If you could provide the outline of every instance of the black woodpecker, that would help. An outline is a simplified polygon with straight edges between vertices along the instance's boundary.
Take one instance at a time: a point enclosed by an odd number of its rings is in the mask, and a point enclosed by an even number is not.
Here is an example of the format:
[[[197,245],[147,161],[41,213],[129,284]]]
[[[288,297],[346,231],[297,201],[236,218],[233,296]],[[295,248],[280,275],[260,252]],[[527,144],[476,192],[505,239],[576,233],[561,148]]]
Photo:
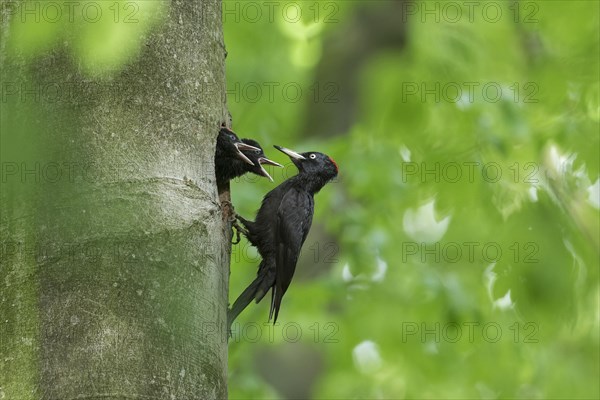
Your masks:
[[[245,143],[241,141],[235,133],[226,127],[221,127],[217,140],[215,152],[215,172],[218,187],[222,187],[232,179],[236,177],[238,172],[238,165],[247,165],[254,166],[254,164],[242,151],[256,151],[261,149]]]
[[[291,282],[300,252],[311,226],[314,209],[314,195],[338,174],[337,164],[327,155],[317,152],[298,153],[282,147],[274,147],[288,155],[299,171],[297,175],[285,181],[267,194],[263,200],[254,222],[246,220],[238,215],[237,219],[244,225],[244,233],[252,244],[256,247],[262,258],[256,278],[242,293],[236,300],[228,313],[229,329],[233,322],[252,300],[259,302],[271,288],[272,295],[269,318],[276,322],[282,299]]]
[[[242,175],[247,172],[250,172],[268,179],[273,182],[272,178],[262,165],[265,164],[271,165],[283,168],[283,165],[271,160],[266,157],[262,148],[257,141],[250,139],[241,139],[243,143],[257,148],[257,150],[243,150],[244,155],[251,160],[254,165],[250,165],[246,163],[241,163],[239,173],[236,177]],[[241,162],[237,161],[238,165]]]

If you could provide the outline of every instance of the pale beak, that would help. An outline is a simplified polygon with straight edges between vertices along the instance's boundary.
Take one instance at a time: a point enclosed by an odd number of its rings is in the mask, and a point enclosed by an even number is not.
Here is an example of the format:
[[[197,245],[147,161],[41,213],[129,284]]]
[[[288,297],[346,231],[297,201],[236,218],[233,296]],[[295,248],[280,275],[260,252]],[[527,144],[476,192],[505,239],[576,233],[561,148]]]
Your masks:
[[[249,164],[254,166],[255,165],[247,156],[243,154],[241,150],[248,150],[252,151],[261,150],[256,147],[247,144],[242,142],[241,142],[234,143],[235,147],[236,147],[238,156],[244,161]]]
[[[305,160],[306,158],[300,154],[291,150],[280,146],[274,145],[275,148],[280,151],[287,155],[291,158],[295,160]]]
[[[262,164],[267,164],[277,166],[283,168],[283,165],[263,157],[260,157],[258,160],[261,171],[261,175],[267,178],[272,182],[274,181],[273,179],[267,171],[263,168]]]
[[[266,158],[262,157],[261,156],[258,160],[260,164],[266,164],[276,166],[281,168],[285,167],[284,166],[276,162]]]

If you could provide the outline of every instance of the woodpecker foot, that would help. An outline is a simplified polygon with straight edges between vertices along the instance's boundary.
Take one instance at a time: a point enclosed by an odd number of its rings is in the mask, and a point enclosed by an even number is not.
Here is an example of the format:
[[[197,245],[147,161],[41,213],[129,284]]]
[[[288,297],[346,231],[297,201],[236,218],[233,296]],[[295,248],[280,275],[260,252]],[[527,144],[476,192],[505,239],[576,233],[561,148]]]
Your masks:
[[[244,234],[247,237],[249,234],[249,232],[238,223],[237,219],[235,219],[232,223],[232,228],[235,227],[236,231],[236,241],[231,243],[233,244],[237,244],[239,243],[241,239],[240,237],[240,233]]]
[[[248,221],[246,220],[238,214],[236,212],[235,217],[235,222],[233,222],[233,226],[234,226],[242,233],[247,237],[251,236],[250,235],[250,234],[247,223]],[[240,221],[242,224],[241,226],[239,223]]]
[[[232,240],[232,244],[237,245],[241,240],[240,232],[241,233],[247,236],[249,232],[241,226],[238,222],[238,216],[235,210],[233,205],[230,201],[224,200],[221,206],[229,208],[228,215],[228,222],[231,223],[232,229],[235,228],[235,240],[236,241]]]

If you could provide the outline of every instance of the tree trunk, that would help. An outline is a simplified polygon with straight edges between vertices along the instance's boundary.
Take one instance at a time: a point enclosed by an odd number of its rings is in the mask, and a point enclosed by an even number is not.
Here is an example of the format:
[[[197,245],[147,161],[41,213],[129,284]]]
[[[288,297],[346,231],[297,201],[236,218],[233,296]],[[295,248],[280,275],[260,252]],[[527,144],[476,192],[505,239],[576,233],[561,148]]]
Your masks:
[[[30,62],[17,56],[2,57],[2,87],[19,89],[3,91],[0,138],[2,163],[0,233],[0,399],[88,399],[105,398],[158,399],[200,399],[225,398],[227,365],[226,319],[230,244],[229,229],[220,209],[214,174],[214,143],[220,124],[226,120],[224,60],[220,2],[173,1],[163,24],[142,41],[142,54],[110,78],[94,79],[81,73],[66,48],[56,49]],[[2,37],[8,38],[10,20],[3,18]],[[48,86],[58,90],[49,95]]]

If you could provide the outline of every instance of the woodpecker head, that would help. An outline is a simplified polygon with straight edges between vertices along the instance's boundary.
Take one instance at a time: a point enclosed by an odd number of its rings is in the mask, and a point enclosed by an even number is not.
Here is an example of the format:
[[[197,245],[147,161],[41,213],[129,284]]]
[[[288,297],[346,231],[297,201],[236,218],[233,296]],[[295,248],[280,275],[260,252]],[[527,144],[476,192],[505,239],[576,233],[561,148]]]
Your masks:
[[[280,164],[265,157],[264,152],[259,143],[254,140],[250,139],[240,139],[243,143],[251,146],[256,148],[256,150],[243,150],[244,155],[253,162],[253,166],[248,166],[247,170],[255,174],[265,177],[273,183],[273,179],[263,166],[263,164],[271,165],[283,168],[284,167]]]
[[[254,164],[241,150],[250,151],[255,151],[260,149],[251,145],[242,142],[234,132],[225,127],[221,127],[217,140],[216,149],[216,158],[228,158],[239,159],[253,166]]]
[[[319,177],[325,183],[337,176],[338,172],[338,167],[334,160],[325,154],[318,152],[312,152],[298,153],[286,148],[278,146],[273,146],[277,149],[287,155],[298,169],[301,174],[307,174]]]

